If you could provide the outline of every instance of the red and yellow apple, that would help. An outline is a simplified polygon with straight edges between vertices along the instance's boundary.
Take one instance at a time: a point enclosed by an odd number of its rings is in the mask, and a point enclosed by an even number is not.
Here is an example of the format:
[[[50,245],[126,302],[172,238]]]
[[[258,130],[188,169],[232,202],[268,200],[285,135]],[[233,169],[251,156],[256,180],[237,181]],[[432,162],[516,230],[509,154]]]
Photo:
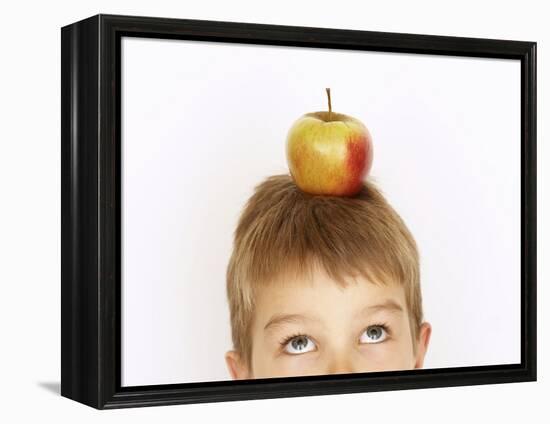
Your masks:
[[[290,172],[297,186],[305,192],[317,195],[353,196],[361,189],[364,179],[370,170],[372,164],[373,152],[371,135],[365,125],[354,117],[332,111],[330,96],[330,89],[327,88],[329,110],[307,113],[295,121],[288,133],[286,143],[286,156]]]

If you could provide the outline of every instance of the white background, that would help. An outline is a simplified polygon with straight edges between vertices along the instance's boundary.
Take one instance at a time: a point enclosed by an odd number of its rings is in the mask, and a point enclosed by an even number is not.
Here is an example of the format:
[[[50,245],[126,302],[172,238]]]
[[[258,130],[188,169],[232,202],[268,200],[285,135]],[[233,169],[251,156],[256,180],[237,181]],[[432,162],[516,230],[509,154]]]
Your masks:
[[[466,420],[500,422],[543,422],[549,415],[547,396],[549,389],[547,351],[549,332],[548,291],[544,283],[548,278],[547,256],[550,229],[543,220],[548,205],[548,171],[542,166],[550,153],[544,142],[548,134],[548,85],[544,75],[548,73],[547,43],[550,39],[543,2],[526,1],[521,3],[463,1],[453,4],[435,1],[401,2],[322,2],[316,1],[263,3],[248,1],[184,3],[99,0],[92,3],[61,2],[5,4],[3,9],[4,21],[0,28],[3,52],[0,72],[2,120],[0,128],[1,152],[0,181],[3,200],[0,212],[1,256],[0,279],[4,290],[0,300],[0,319],[2,334],[0,373],[2,377],[0,418],[7,422],[25,422],[42,420],[62,422],[166,422],[187,421],[256,422],[281,423],[298,416],[317,422],[333,422],[342,418],[392,422],[462,423]],[[60,27],[98,12],[310,26],[538,41],[538,170],[538,199],[539,233],[538,252],[539,382],[528,383],[249,401],[174,406],[99,412],[59,396],[60,350],[60,95]]]
[[[288,173],[285,151],[287,130],[302,113],[328,109],[325,87],[331,87],[333,109],[364,121],[373,137],[374,159],[370,174],[409,227],[419,245],[424,312],[433,329],[425,368],[520,363],[520,105],[521,69],[519,60],[493,59],[217,43],[212,42],[124,38],[122,52],[122,204],[123,242],[122,384],[127,386],[231,379],[222,356],[231,347],[225,276],[238,217],[254,187],[270,175]]]

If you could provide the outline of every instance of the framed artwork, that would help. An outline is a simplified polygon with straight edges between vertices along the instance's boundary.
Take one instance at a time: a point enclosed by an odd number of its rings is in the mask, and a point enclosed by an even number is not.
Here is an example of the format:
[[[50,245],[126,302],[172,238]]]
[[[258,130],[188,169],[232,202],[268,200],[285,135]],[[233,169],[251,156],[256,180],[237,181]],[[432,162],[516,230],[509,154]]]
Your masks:
[[[198,20],[98,15],[61,28],[61,95],[62,395],[98,409],[530,381],[536,380],[536,42]]]

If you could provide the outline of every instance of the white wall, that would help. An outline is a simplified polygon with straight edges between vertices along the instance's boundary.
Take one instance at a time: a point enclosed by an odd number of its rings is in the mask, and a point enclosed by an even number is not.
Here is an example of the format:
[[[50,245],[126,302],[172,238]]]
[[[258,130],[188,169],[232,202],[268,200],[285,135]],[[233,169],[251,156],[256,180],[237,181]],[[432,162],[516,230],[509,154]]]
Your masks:
[[[544,79],[548,66],[545,45],[550,39],[543,2],[526,1],[509,6],[501,2],[460,1],[452,5],[446,2],[337,2],[303,1],[282,2],[222,1],[185,2],[97,0],[88,4],[59,1],[11,4],[3,9],[0,97],[3,118],[0,127],[1,152],[0,175],[2,199],[0,234],[1,263],[0,278],[4,292],[0,299],[0,322],[3,338],[0,352],[1,400],[0,419],[7,422],[20,422],[45,418],[65,422],[92,422],[99,418],[107,422],[164,420],[223,420],[233,422],[282,422],[297,416],[313,421],[329,422],[341,418],[391,421],[462,422],[466,419],[501,421],[526,420],[549,414],[544,390],[548,391],[548,365],[543,361],[550,333],[542,331],[549,326],[547,290],[543,283],[548,279],[548,267],[543,262],[549,239],[550,228],[543,225],[543,197],[548,201],[548,185],[543,182],[548,176],[542,165],[550,153],[544,143],[549,125],[541,118],[548,115],[548,86]],[[99,412],[58,396],[60,341],[60,177],[60,92],[60,27],[99,12],[109,13],[385,31],[538,41],[539,175],[539,256],[539,382],[487,386],[467,387],[191,405]]]

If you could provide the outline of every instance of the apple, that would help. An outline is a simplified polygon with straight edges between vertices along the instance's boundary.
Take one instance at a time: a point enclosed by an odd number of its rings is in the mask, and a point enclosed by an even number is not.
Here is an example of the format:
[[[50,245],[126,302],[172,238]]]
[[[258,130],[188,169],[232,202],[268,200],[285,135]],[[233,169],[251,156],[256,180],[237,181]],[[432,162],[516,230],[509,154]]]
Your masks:
[[[362,187],[364,179],[369,172],[372,165],[373,153],[372,138],[366,126],[359,120],[354,117],[332,111],[330,89],[326,88],[328,103],[328,111],[322,111],[307,113],[296,120],[288,131],[286,143],[286,156],[289,169],[294,181],[302,191],[316,195],[352,196],[358,193]]]

